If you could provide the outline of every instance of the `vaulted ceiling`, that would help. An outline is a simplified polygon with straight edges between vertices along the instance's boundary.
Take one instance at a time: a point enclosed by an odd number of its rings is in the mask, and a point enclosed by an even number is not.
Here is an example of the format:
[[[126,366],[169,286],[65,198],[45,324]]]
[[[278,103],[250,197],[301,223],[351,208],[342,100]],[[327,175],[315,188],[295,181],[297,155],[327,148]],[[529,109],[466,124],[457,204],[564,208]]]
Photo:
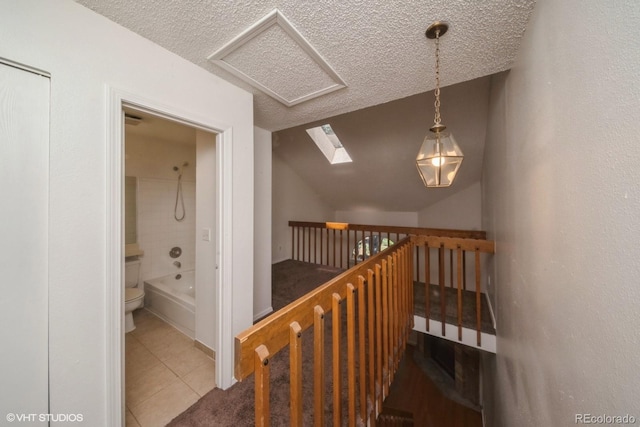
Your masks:
[[[489,82],[484,77],[509,69],[514,61],[535,0],[484,0],[470,1],[434,0],[382,1],[368,0],[262,0],[240,1],[214,0],[76,0],[82,4],[209,71],[254,94],[254,119],[257,126],[278,132],[274,134],[274,154],[279,156],[336,209],[372,208],[401,211],[421,209],[480,179]],[[441,42],[441,84],[443,88],[443,121],[454,133],[465,155],[459,177],[450,189],[425,190],[415,169],[415,156],[433,120],[434,71],[434,42],[424,36],[425,29],[436,20],[446,21],[451,26]],[[304,131],[306,125],[330,123],[354,159],[351,165],[329,165]]]

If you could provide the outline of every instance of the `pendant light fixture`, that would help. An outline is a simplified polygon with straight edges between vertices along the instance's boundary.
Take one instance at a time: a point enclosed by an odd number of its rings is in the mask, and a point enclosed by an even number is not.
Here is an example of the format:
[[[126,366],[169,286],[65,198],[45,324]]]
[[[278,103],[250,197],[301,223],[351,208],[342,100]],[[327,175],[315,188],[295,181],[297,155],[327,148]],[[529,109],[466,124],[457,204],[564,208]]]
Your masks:
[[[463,160],[463,154],[452,135],[441,122],[440,109],[440,52],[439,47],[440,37],[448,31],[448,24],[437,21],[430,25],[426,31],[426,38],[435,39],[436,78],[435,99],[435,113],[434,124],[430,129],[430,133],[426,136],[416,159],[417,168],[426,187],[447,187],[451,185]]]

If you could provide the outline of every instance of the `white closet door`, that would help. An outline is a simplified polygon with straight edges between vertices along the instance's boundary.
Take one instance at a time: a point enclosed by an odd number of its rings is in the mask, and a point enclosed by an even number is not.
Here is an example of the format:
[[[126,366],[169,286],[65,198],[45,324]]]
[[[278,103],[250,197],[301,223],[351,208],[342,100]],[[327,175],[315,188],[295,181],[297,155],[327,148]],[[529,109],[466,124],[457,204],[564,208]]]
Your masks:
[[[8,424],[15,413],[15,425],[47,425],[36,418],[19,419],[23,415],[49,413],[48,376],[48,263],[49,173],[49,78],[0,62],[0,425]]]

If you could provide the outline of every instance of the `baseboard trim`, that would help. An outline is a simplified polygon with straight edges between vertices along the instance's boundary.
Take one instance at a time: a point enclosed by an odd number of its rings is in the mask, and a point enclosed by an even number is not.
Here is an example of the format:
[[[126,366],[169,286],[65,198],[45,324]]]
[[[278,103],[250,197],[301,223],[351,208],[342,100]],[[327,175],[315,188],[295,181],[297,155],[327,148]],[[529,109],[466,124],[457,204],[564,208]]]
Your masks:
[[[211,358],[215,361],[215,351],[204,344],[197,340],[194,340],[194,346],[201,351]]]
[[[273,310],[272,306],[269,307],[259,313],[255,314],[253,318],[254,323],[259,320],[265,317],[273,312]]]
[[[490,314],[492,321],[493,326],[497,334],[497,324],[490,298],[489,297],[487,293],[485,293],[485,298],[486,298],[489,309]]]

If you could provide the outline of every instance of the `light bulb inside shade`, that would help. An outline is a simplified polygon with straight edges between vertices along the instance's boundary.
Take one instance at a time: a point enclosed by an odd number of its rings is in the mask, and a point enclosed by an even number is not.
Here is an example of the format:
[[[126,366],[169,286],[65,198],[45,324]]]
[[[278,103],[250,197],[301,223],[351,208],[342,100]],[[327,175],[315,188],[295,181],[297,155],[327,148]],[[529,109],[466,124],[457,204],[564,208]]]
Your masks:
[[[431,161],[432,165],[436,167],[438,167],[442,166],[445,162],[445,158],[441,156],[437,156],[439,157],[433,157]]]

